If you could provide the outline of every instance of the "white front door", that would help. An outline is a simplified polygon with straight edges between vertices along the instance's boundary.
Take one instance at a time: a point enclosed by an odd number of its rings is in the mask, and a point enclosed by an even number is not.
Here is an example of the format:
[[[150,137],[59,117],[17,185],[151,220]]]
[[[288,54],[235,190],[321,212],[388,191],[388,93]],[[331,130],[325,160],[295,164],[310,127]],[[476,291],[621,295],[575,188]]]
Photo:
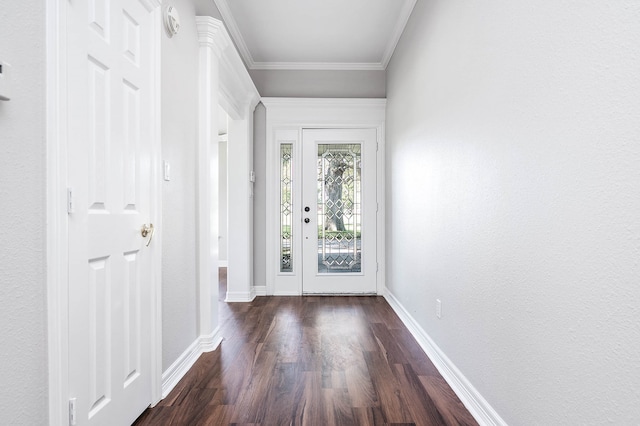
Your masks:
[[[151,258],[156,248],[150,231],[144,239],[140,228],[151,223],[151,169],[154,99],[153,87],[155,30],[150,2],[133,0],[86,0],[69,2],[67,7],[68,167],[68,183],[71,205],[68,219],[69,245],[69,340],[68,344],[69,398],[77,425],[127,425],[132,423],[151,402],[151,336],[152,285]]]
[[[302,204],[301,208],[302,226],[302,286],[304,294],[367,294],[376,292],[377,249],[376,148],[376,129],[304,129],[302,136]]]

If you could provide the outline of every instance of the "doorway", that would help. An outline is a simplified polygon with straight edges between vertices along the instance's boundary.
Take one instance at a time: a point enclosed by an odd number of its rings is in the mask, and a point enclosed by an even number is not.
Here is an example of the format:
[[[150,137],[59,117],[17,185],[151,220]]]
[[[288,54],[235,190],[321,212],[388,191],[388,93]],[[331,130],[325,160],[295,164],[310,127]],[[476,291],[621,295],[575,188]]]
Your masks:
[[[266,111],[266,203],[264,213],[256,206],[256,215],[265,215],[265,235],[266,295],[334,294],[380,294],[384,289],[384,129],[386,99],[339,99],[261,98]]]
[[[303,129],[301,162],[302,188],[301,206],[293,206],[301,210],[302,224],[302,282],[303,294],[360,294],[375,293],[376,289],[376,161],[376,129]],[[284,255],[281,270],[291,262]],[[286,208],[282,208],[282,221],[287,223]],[[283,237],[287,235],[286,226],[281,226]],[[281,199],[286,199],[286,193],[282,193]]]

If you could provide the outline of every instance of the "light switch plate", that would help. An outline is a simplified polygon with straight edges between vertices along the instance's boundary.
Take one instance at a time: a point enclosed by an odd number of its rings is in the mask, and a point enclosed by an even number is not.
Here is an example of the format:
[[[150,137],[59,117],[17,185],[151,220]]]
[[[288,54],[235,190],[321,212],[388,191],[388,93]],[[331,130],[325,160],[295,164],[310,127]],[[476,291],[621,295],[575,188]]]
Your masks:
[[[165,181],[170,181],[170,163],[166,161],[163,161],[163,177]]]
[[[11,99],[11,67],[8,63],[0,61],[0,100],[7,101]]]

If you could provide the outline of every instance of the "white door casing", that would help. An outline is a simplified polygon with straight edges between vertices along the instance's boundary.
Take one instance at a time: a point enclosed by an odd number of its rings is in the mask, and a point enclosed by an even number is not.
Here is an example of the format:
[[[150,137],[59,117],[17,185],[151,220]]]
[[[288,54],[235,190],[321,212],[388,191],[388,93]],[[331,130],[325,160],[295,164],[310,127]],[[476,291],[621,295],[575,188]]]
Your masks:
[[[153,181],[157,153],[156,128],[157,104],[155,79],[157,31],[155,7],[149,1],[119,0],[91,0],[67,5],[67,135],[67,185],[70,190],[70,212],[68,216],[68,391],[77,425],[101,425],[130,424],[154,399],[154,369],[156,295],[156,258],[159,248],[158,239],[150,241],[153,232],[143,239],[141,227],[153,223],[156,197]]]
[[[303,286],[302,241],[303,225],[302,184],[302,172],[293,170],[291,178],[293,183],[291,191],[293,210],[291,225],[292,238],[290,247],[292,263],[292,270],[281,270],[282,255],[281,251],[282,241],[280,218],[281,178],[281,146],[288,146],[292,147],[292,162],[302,163],[302,152],[303,132],[312,129],[368,129],[375,134],[375,144],[377,148],[373,160],[376,172],[374,193],[377,203],[373,219],[368,218],[369,225],[374,222],[376,245],[373,254],[369,253],[366,260],[376,270],[367,278],[374,287],[363,290],[335,290],[339,292],[367,293],[372,292],[380,294],[384,291],[384,246],[385,242],[384,227],[384,128],[386,99],[315,99],[293,98],[261,98],[266,110],[266,169],[267,174],[266,195],[266,285],[265,293],[271,295],[300,295],[308,290]],[[334,290],[321,291],[328,293]],[[370,201],[374,196],[368,196]],[[371,159],[364,161],[371,163]]]
[[[301,199],[302,233],[302,286],[304,294],[376,294],[376,270],[377,266],[376,245],[377,235],[376,222],[377,210],[376,187],[376,129],[302,129],[302,195]],[[326,229],[329,216],[342,221],[350,230],[343,232]],[[328,198],[327,187],[340,188],[341,198],[334,201]],[[331,167],[344,170],[334,174]],[[326,151],[323,156],[319,152],[319,148]],[[324,159],[319,161],[319,155]]]

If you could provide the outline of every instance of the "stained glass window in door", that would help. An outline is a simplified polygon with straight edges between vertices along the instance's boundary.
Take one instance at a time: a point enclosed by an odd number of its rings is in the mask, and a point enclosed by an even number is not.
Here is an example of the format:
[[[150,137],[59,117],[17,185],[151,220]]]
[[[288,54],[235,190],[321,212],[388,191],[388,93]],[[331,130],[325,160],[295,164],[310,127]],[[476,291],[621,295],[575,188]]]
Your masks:
[[[293,272],[292,243],[292,153],[292,144],[280,144],[280,229],[280,272]]]
[[[361,272],[361,168],[361,144],[318,144],[317,171],[318,259],[318,273],[357,273]]]

